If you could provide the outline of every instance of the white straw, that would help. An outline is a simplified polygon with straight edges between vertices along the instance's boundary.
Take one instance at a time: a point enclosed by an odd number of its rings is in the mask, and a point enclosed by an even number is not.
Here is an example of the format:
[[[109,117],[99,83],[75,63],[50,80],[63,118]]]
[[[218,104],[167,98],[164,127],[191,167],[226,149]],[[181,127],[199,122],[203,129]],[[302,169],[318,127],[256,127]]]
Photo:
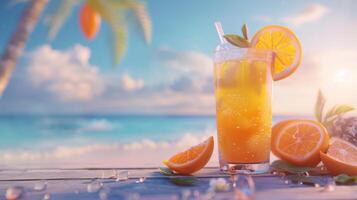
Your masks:
[[[214,23],[215,25],[216,30],[218,34],[221,44],[223,44],[227,42],[225,38],[222,36],[224,36],[224,32],[220,22],[218,21]]]

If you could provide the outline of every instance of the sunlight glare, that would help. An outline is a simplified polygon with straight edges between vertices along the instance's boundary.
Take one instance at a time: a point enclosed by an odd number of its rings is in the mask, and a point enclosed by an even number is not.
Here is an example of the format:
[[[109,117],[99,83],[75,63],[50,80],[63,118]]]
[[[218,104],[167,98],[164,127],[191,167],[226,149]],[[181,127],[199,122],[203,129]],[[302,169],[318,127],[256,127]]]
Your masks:
[[[333,78],[334,82],[346,82],[348,79],[348,70],[343,68],[341,69],[339,69],[336,74],[335,74]]]

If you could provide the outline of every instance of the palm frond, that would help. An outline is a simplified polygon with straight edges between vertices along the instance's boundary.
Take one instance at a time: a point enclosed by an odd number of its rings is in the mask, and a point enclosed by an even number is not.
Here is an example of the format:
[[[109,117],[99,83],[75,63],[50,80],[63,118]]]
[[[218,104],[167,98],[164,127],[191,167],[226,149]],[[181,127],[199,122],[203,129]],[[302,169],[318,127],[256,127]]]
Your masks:
[[[134,14],[138,21],[138,22],[142,29],[145,42],[149,44],[151,43],[152,33],[152,21],[146,6],[145,3],[139,0],[120,0],[122,1],[114,0],[107,0],[107,4],[119,11],[123,12],[124,11],[129,11],[127,10],[133,11]]]
[[[49,17],[49,26],[48,37],[50,40],[54,39],[60,29],[68,16],[70,15],[71,11],[75,5],[83,1],[81,0],[61,0],[58,8],[53,15]]]
[[[127,33],[125,28],[118,26],[111,26],[112,30],[113,37],[114,43],[113,42],[114,54],[114,62],[115,64],[119,64],[121,62],[122,58],[125,53],[126,48],[127,44]]]
[[[117,7],[113,7],[112,5],[107,2],[106,2],[99,0],[88,0],[88,2],[101,16],[110,26],[112,30],[113,43],[114,53],[114,62],[116,65],[120,63],[123,56],[125,52],[127,43],[127,38],[126,27],[121,17],[117,11]]]
[[[146,7],[144,3],[140,2],[136,2],[135,4],[134,2],[132,8],[142,28],[142,29],[144,36],[145,41],[149,44],[151,43],[152,31],[152,24],[151,19],[148,12]]]

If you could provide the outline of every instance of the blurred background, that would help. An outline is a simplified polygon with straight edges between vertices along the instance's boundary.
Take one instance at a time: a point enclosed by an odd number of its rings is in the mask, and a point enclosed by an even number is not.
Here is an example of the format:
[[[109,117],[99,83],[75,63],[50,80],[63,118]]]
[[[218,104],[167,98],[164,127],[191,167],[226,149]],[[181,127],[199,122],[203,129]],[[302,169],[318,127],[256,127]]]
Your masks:
[[[248,23],[250,36],[265,25],[277,24],[289,27],[296,33],[303,47],[303,57],[302,64],[296,73],[287,79],[274,83],[273,94],[273,105],[274,121],[291,117],[312,117],[318,89],[326,95],[327,104],[346,103],[357,106],[357,94],[355,90],[357,83],[357,26],[356,17],[357,1],[351,0],[273,0],[269,1],[259,0],[228,0],[223,2],[218,0],[178,1],[91,0],[87,2],[78,0],[49,1],[3,0],[0,4],[0,87],[1,91],[0,108],[0,168],[22,167],[147,166],[157,166],[172,153],[197,143],[209,135],[215,135],[215,110],[213,84],[213,64],[211,58],[218,41],[213,23],[220,20],[226,33],[239,33],[243,23]],[[83,21],[82,16],[91,13],[83,8],[85,2],[99,10],[100,23]],[[216,154],[210,165],[217,163]]]

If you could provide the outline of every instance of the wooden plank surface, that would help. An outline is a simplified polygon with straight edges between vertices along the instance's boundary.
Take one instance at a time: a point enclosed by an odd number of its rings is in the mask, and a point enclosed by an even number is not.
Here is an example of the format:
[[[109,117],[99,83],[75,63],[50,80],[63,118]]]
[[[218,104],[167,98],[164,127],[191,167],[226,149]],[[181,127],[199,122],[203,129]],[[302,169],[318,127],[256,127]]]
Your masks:
[[[190,194],[189,200],[195,198],[204,199],[207,195],[207,191],[210,179],[221,177],[229,181],[231,180],[227,175],[223,174],[216,168],[205,168],[195,175],[198,179],[198,183],[194,186],[188,187],[177,186],[171,183],[169,177],[161,175],[156,168],[111,169],[57,169],[35,170],[6,170],[0,171],[0,199],[4,199],[4,195],[7,188],[14,186],[18,186],[22,187],[26,193],[26,199],[43,199],[45,194],[50,195],[50,199],[67,200],[75,199],[79,200],[84,199],[99,199],[105,196],[109,199],[180,199]],[[324,192],[322,187],[318,188],[303,185],[293,184],[285,184],[281,177],[274,175],[267,174],[265,175],[253,176],[256,188],[255,199],[314,199],[318,200],[323,199],[357,199],[357,186],[336,186],[335,191]],[[214,199],[233,199],[235,193],[231,192],[215,193]],[[124,172],[129,171],[129,179],[126,181],[116,181],[114,176],[116,172]],[[97,183],[102,183],[101,190],[94,192],[88,192],[88,186],[92,184],[95,178]],[[41,191],[35,191],[34,186],[47,182],[46,190]],[[140,177],[146,177],[144,183],[137,183]],[[321,185],[323,185],[326,177],[315,177],[321,180]]]

